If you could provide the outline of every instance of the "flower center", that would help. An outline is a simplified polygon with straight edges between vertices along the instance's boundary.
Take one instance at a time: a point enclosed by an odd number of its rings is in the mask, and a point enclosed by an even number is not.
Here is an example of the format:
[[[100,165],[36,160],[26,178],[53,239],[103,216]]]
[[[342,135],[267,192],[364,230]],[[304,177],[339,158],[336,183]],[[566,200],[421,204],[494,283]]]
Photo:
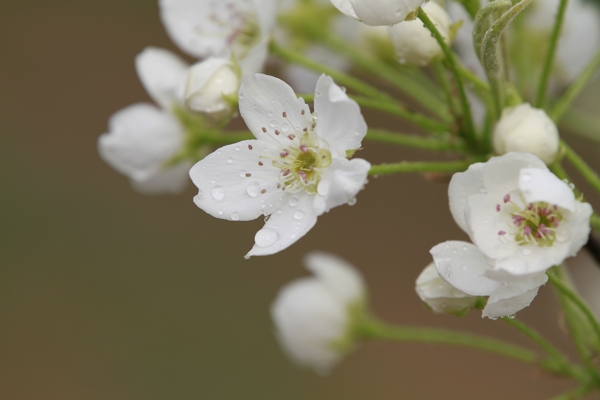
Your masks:
[[[517,244],[522,246],[532,244],[543,247],[547,247],[552,246],[557,237],[557,231],[564,218],[559,207],[545,202],[535,202],[527,204],[524,208],[516,204],[510,200],[510,196],[508,193],[504,198],[505,207],[512,220],[510,232],[514,237]],[[500,231],[498,235],[503,236],[508,232]],[[497,211],[501,211],[502,207],[498,204],[496,207]]]
[[[328,167],[331,163],[331,153],[327,150],[319,147],[315,140],[312,139],[310,134],[306,133],[300,138],[298,147],[292,146],[281,151],[279,159],[273,161],[273,165],[281,170],[280,178],[285,186],[284,190],[294,193],[304,190],[310,194],[316,194],[318,185],[321,179],[321,169]]]

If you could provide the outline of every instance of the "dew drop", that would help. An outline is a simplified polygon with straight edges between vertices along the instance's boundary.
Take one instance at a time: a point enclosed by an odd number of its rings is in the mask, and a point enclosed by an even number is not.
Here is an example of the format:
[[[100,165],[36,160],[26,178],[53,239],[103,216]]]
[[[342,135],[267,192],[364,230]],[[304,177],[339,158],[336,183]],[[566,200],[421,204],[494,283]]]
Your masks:
[[[263,228],[256,233],[255,238],[255,242],[257,246],[263,248],[268,247],[274,244],[277,240],[279,236],[277,232],[269,228]]]
[[[348,206],[349,205],[350,206],[354,206],[357,202],[357,201],[356,197],[353,197],[351,198],[347,201]]]
[[[523,254],[527,256],[531,255],[532,254],[532,250],[528,248],[523,248],[522,251]]]
[[[281,128],[284,133],[288,132],[290,129],[290,127],[288,123],[284,123]]]
[[[299,201],[299,198],[297,196],[293,196],[291,197],[290,197],[288,202],[290,206],[294,207],[298,205]]]
[[[230,157],[227,159],[227,163],[229,164],[233,163],[233,159],[234,158]]]
[[[296,220],[300,220],[304,218],[305,214],[302,210],[297,210],[293,215]]]
[[[460,268],[464,271],[467,271],[468,270],[468,266],[466,265],[464,265]]]
[[[240,151],[240,147],[238,146],[236,146],[235,149],[236,151]]]
[[[223,211],[222,210],[218,210],[218,215],[223,215]]]
[[[243,170],[243,169],[239,171],[239,176],[241,177],[245,177],[247,172],[245,171],[247,170]]]
[[[569,231],[566,229],[558,229],[556,233],[556,240],[563,243],[569,241],[571,236]]]
[[[290,236],[290,240],[291,238],[292,240],[296,238],[297,236],[297,234],[296,233],[292,233]]]
[[[250,197],[257,197],[260,192],[260,185],[256,182],[252,182],[254,183],[249,184],[246,189],[247,192]]]
[[[240,216],[237,212],[235,212],[231,214],[231,218],[234,222],[235,221],[239,220]]]
[[[225,191],[222,187],[218,186],[215,186],[211,191],[211,196],[217,201],[222,201],[225,196]]]

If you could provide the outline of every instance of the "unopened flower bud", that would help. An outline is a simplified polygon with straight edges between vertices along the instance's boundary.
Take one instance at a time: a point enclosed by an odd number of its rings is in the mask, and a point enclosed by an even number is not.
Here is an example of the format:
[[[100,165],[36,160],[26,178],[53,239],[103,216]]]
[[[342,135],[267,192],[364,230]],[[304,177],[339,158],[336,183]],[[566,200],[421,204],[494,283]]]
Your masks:
[[[305,258],[306,265],[316,276],[295,280],[282,288],[271,308],[271,314],[276,327],[279,341],[291,358],[299,364],[313,368],[320,373],[325,373],[349,351],[353,348],[355,339],[354,329],[358,319],[364,311],[365,291],[363,280],[359,272],[346,262],[332,255],[324,253],[311,253]]]
[[[371,26],[383,26],[396,24],[408,18],[414,18],[415,13],[422,4],[424,0],[331,0],[332,4],[343,13],[364,23]]]
[[[393,44],[400,63],[420,66],[424,66],[430,63],[433,59],[442,55],[442,50],[437,41],[419,19],[412,21],[405,21],[391,27],[390,32]],[[440,5],[433,1],[422,8],[429,18],[433,22],[444,39],[447,44],[450,40],[450,27],[452,22],[448,14]]]
[[[495,152],[501,155],[510,152],[526,152],[535,155],[547,164],[551,164],[554,160],[559,149],[559,135],[558,130],[555,124],[543,110],[534,108],[529,103],[525,103],[514,107],[504,109],[501,117],[495,128],[493,136],[493,141]]]
[[[466,312],[474,307],[478,300],[477,296],[471,296],[455,288],[443,280],[439,275],[434,263],[430,263],[422,272],[417,279],[416,284],[416,291],[420,298],[424,302],[436,313],[442,313],[461,314]]]
[[[187,107],[196,113],[207,114],[213,118],[218,119],[231,113],[233,108],[232,103],[227,97],[237,96],[240,83],[240,79],[239,72],[234,63],[227,59],[213,57],[193,65],[189,70],[185,93],[185,102]]]

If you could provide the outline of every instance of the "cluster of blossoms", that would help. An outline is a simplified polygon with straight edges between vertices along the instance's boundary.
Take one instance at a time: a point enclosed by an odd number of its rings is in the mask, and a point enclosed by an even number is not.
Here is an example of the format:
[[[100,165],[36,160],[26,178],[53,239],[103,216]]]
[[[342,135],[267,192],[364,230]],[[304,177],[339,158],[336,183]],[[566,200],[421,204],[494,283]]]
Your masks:
[[[374,168],[368,161],[353,156],[370,136],[357,99],[352,97],[327,74],[306,73],[306,66],[318,70],[309,60],[283,70],[295,87],[314,87],[314,95],[297,96],[292,87],[278,78],[260,73],[267,61],[274,31],[293,47],[296,33],[305,32],[300,48],[307,55],[322,53],[324,64],[346,70],[352,63],[317,42],[318,34],[328,35],[340,21],[350,22],[355,35],[370,38],[362,48],[381,71],[402,71],[416,82],[430,79],[417,69],[432,65],[449,99],[448,113],[436,111],[451,122],[427,142],[443,145],[463,144],[465,155],[488,159],[454,171],[448,190],[450,211],[457,225],[469,236],[471,242],[447,241],[430,249],[433,261],[416,280],[416,293],[434,312],[460,314],[482,307],[484,318],[510,317],[529,305],[548,279],[547,271],[577,253],[589,239],[592,207],[574,194],[573,186],[548,169],[562,158],[557,117],[532,98],[529,86],[504,82],[511,71],[498,74],[499,62],[489,63],[490,54],[499,56],[490,15],[508,8],[519,15],[514,24],[520,29],[533,23],[536,41],[551,34],[547,14],[560,2],[538,2],[525,12],[529,0],[515,4],[499,0],[480,7],[476,2],[447,3],[416,0],[306,0],[281,3],[275,0],[160,0],[161,17],[171,38],[185,53],[202,60],[191,66],[166,50],[147,48],[135,59],[139,79],[159,107],[139,103],[117,112],[109,121],[109,132],[99,138],[99,151],[104,160],[131,179],[135,187],[148,193],[179,192],[186,186],[188,173],[198,190],[193,203],[213,217],[234,221],[246,221],[265,216],[265,226],[256,233],[253,246],[245,257],[270,255],[282,251],[304,236],[323,213],[343,204],[353,204]],[[271,310],[281,344],[294,359],[323,373],[336,363],[368,329],[367,294],[361,275],[347,262],[327,253],[310,253],[305,264],[317,277],[298,280],[281,289]],[[565,12],[565,40],[560,44],[550,92],[558,93],[585,68],[590,58],[570,70],[573,47],[566,44],[581,33],[571,21],[589,6],[575,1]],[[239,114],[252,134],[239,141],[221,130]],[[377,109],[405,112],[404,105],[385,94],[361,101],[368,106],[384,99]],[[364,94],[376,91],[339,73],[345,85]],[[595,9],[583,19],[600,31],[600,15]],[[428,127],[438,123],[434,117],[412,114],[412,119]],[[507,41],[523,47],[518,30],[508,35]],[[449,65],[457,86],[449,84],[444,65]],[[464,66],[448,52],[453,41]],[[319,16],[319,26],[312,26],[306,15]],[[462,75],[474,84],[464,89]],[[531,76],[515,66],[518,77]],[[392,60],[381,49],[393,49]],[[215,150],[210,147],[216,143],[226,145]],[[301,54],[287,60],[305,60]],[[600,48],[600,41],[591,43],[594,49]],[[393,141],[402,136],[392,133]]]

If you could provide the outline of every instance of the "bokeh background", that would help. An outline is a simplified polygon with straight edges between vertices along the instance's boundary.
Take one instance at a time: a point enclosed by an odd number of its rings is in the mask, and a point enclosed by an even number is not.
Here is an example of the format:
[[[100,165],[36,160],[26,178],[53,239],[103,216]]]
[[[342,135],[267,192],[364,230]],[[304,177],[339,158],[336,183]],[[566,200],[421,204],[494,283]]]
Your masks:
[[[302,265],[303,254],[314,249],[332,251],[357,265],[369,284],[372,310],[384,320],[408,325],[437,326],[494,336],[535,348],[501,321],[482,320],[478,311],[462,318],[434,315],[421,304],[414,291],[414,280],[430,259],[427,251],[442,240],[466,238],[454,224],[447,207],[446,183],[431,182],[418,175],[401,175],[372,179],[354,207],[343,206],[320,218],[316,227],[292,248],[271,257],[243,260],[262,221],[235,223],[213,219],[194,206],[192,186],[181,196],[146,197],[133,192],[127,180],[101,161],[96,150],[97,137],[105,131],[108,117],[123,106],[149,99],[138,80],[133,65],[134,56],[149,44],[176,50],[163,31],[155,0],[4,0],[0,11],[0,399],[12,400],[307,399],[544,399],[571,388],[571,383],[511,360],[467,349],[445,346],[383,342],[364,343],[325,378],[291,364],[276,344],[268,309],[281,285],[307,274]],[[548,336],[559,348],[574,354],[563,329],[551,287],[543,287],[533,304],[518,316]],[[360,156],[374,162],[423,159],[432,155],[368,143]],[[584,255],[573,263],[573,274],[594,294],[600,290],[600,270]],[[597,166],[598,146],[574,138],[571,143]],[[404,130],[403,126],[367,112],[367,121],[375,126]],[[595,112],[596,90],[590,89],[579,104]],[[594,206],[600,206],[598,195],[587,196]]]

